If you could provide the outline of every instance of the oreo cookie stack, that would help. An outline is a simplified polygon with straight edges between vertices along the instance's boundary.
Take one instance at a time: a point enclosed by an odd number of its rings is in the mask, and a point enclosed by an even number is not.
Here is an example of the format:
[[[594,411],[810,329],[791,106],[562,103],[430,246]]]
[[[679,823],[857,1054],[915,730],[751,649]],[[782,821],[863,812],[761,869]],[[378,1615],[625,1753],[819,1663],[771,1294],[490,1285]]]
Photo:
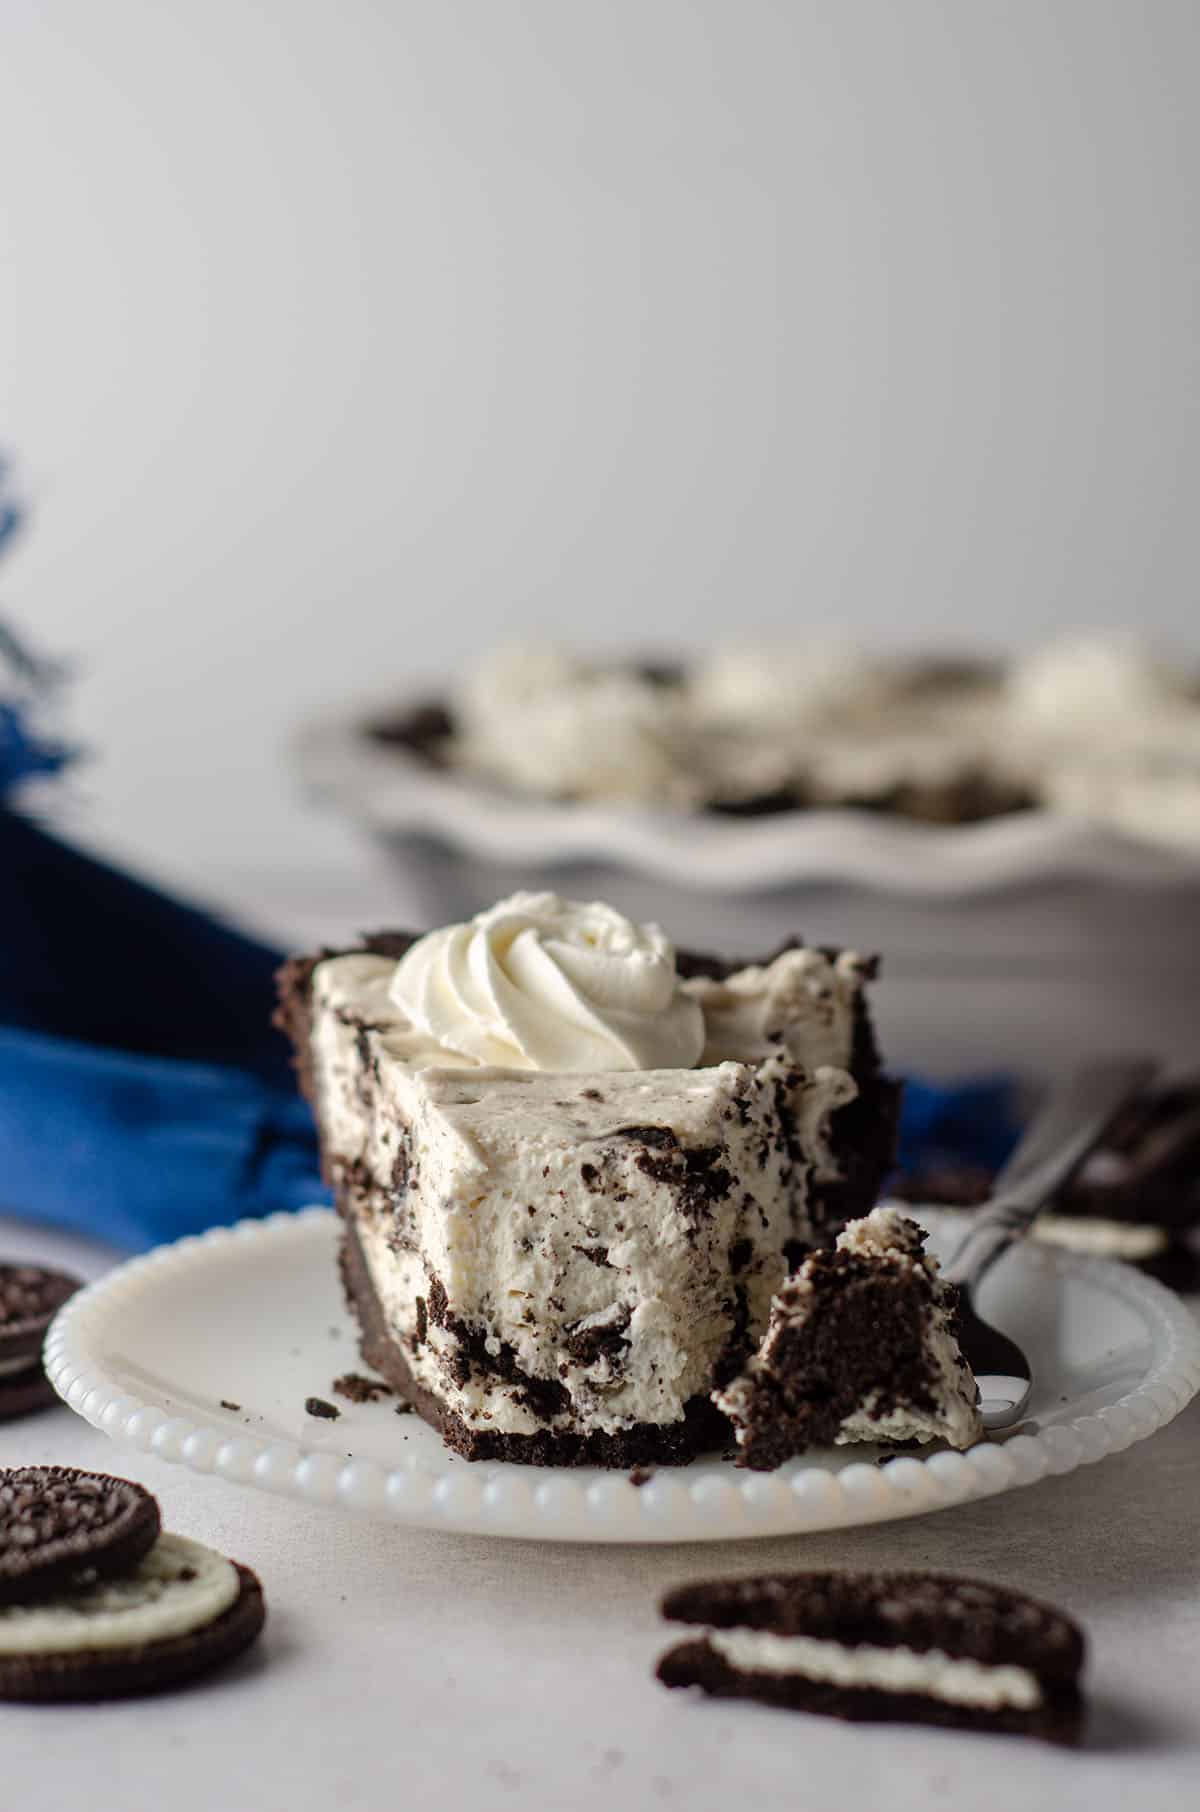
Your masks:
[[[254,1573],[196,1542],[162,1531],[158,1501],[140,1485],[128,1480],[66,1468],[30,1467],[0,1472],[0,1699],[31,1701],[91,1701],[161,1691],[207,1671],[239,1654],[257,1638],[266,1617],[262,1588]]]

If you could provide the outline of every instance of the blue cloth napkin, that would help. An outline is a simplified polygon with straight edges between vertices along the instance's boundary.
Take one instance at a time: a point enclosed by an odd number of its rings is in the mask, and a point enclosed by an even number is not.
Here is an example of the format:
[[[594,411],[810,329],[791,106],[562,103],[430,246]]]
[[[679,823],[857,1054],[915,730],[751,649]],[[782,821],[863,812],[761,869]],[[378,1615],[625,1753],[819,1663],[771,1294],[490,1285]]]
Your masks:
[[[0,1027],[0,1202],[22,1216],[61,1225],[134,1251],[207,1228],[327,1199],[319,1177],[311,1116],[303,1100],[235,1067],[132,1054]]]
[[[325,1199],[310,1114],[295,1090],[285,1040],[270,1027],[277,951],[68,845],[15,808],[30,780],[59,773],[74,753],[41,726],[62,669],[31,652],[0,622],[0,1210],[62,1225],[134,1250],[239,1219]],[[0,502],[0,543],[18,518]]]
[[[326,1200],[310,1113],[295,1091],[285,1041],[269,1025],[278,952],[71,848],[11,810],[0,809],[0,1210],[57,1224],[136,1250],[237,1219]]]
[[[905,1083],[898,1154],[898,1169],[911,1174],[961,1166],[994,1173],[1001,1167],[1016,1144],[1020,1130],[1014,1082],[1010,1078],[998,1076],[971,1080],[952,1086],[937,1086],[909,1076]]]

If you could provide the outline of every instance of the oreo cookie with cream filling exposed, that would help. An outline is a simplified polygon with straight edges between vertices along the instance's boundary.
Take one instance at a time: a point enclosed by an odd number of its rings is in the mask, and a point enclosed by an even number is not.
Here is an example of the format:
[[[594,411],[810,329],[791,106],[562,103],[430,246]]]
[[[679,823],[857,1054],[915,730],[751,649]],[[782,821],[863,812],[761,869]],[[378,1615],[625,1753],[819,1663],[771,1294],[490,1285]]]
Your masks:
[[[47,1328],[60,1307],[81,1287],[79,1280],[66,1274],[31,1265],[2,1263],[0,1267],[0,1420],[9,1420],[59,1401],[42,1368],[41,1351]]]
[[[31,1701],[91,1701],[166,1690],[235,1657],[256,1639],[266,1618],[262,1587],[253,1572],[198,1543],[165,1533],[132,1569],[120,1577],[92,1579],[26,1604],[0,1606],[0,1699]]]
[[[1079,1682],[1085,1647],[1082,1631],[1063,1613],[1014,1591],[979,1581],[931,1573],[812,1572],[698,1583],[677,1589],[662,1602],[664,1618],[703,1628],[661,1658],[656,1675],[668,1687],[696,1686],[710,1696],[740,1698],[857,1721],[907,1721],[1039,1737],[1064,1744],[1077,1742],[1083,1725]]]
[[[157,1500],[138,1483],[101,1474],[47,1465],[0,1471],[0,1606],[45,1598],[47,1594],[73,1587],[82,1577],[109,1577],[135,1568],[154,1545],[161,1531]]]
[[[1147,1091],[1121,1111],[1104,1136],[1034,1225],[1037,1237],[1086,1255],[1122,1259],[1184,1291],[1200,1287],[1200,1076],[1195,1073]],[[899,1200],[970,1210],[987,1202],[993,1176],[986,1168],[945,1157],[894,1179],[890,1191]]]

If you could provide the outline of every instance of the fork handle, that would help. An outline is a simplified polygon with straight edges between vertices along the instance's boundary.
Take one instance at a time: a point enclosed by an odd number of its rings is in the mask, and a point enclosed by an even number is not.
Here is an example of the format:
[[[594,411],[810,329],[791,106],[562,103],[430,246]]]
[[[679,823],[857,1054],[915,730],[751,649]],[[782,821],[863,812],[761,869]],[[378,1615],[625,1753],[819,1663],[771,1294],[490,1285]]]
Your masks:
[[[975,1287],[998,1258],[1027,1232],[1036,1217],[1102,1137],[1117,1113],[1153,1080],[1159,1065],[1149,1058],[1115,1058],[1082,1066],[1051,1092],[995,1180],[992,1199],[982,1209],[942,1270],[948,1281]]]

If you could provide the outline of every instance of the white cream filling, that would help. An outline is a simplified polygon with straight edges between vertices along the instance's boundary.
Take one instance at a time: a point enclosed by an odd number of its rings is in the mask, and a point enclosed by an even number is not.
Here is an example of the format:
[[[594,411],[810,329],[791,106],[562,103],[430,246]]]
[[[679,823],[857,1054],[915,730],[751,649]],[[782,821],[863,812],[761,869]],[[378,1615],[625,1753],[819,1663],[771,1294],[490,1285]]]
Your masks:
[[[867,1215],[848,1223],[837,1239],[837,1249],[870,1258],[909,1256],[916,1257],[921,1253],[921,1229],[901,1209],[885,1204],[876,1207]],[[937,1270],[936,1261],[925,1258],[926,1269]]]
[[[1036,1218],[1033,1230],[1038,1239],[1082,1255],[1113,1258],[1136,1262],[1156,1257],[1169,1250],[1171,1242],[1168,1230],[1158,1224],[1117,1220],[1091,1215],[1062,1215],[1043,1213]],[[1102,1156],[1089,1162],[1097,1169],[1095,1181],[1099,1183],[1110,1180],[1102,1174]],[[967,1224],[967,1211],[953,1210],[954,1214]]]
[[[1169,1248],[1169,1238],[1165,1229],[1153,1224],[1116,1221],[1092,1216],[1080,1217],[1043,1214],[1035,1221],[1034,1231],[1038,1238],[1077,1253],[1116,1258],[1134,1262],[1158,1256]]]
[[[396,1090],[396,1112],[376,1115],[376,1126],[408,1126],[415,1157],[399,1210],[359,1213],[358,1235],[381,1307],[415,1377],[472,1426],[513,1434],[532,1433],[546,1421],[523,1403],[524,1387],[474,1367],[465,1383],[448,1375],[458,1353],[454,1337],[430,1323],[423,1343],[413,1344],[419,1296],[428,1300],[434,1275],[443,1283],[453,1314],[483,1332],[493,1357],[506,1344],[528,1377],[566,1384],[572,1400],[561,1424],[617,1433],[637,1422],[677,1422],[690,1398],[708,1389],[713,1366],[732,1332],[728,1252],[743,1241],[751,1253],[741,1272],[752,1336],[761,1333],[783,1270],[782,1249],[794,1229],[804,1180],[774,1148],[759,1162],[774,1123],[775,1066],[763,1066],[762,1082],[738,1065],[707,1072],[671,1072],[643,1078],[594,1078],[605,1097],[598,1105],[577,1095],[580,1132],[545,1078],[501,1072],[382,1072]],[[696,1148],[727,1140],[733,1185],[694,1223],[680,1210],[675,1186],[641,1170],[642,1142],[611,1139],[613,1127],[674,1123],[682,1143]],[[578,1351],[578,1337],[617,1325],[623,1342],[616,1364],[600,1342],[592,1355]],[[845,1098],[849,1079],[833,1070],[805,1084],[833,1106]],[[390,1154],[367,1147],[370,1173],[385,1178]],[[749,1083],[745,1123],[730,1109]],[[581,1173],[589,1161],[595,1189]]]
[[[121,1649],[180,1637],[211,1623],[233,1604],[240,1590],[238,1571],[228,1559],[196,1542],[164,1533],[135,1571],[127,1578],[103,1580],[34,1604],[0,1605],[0,1655],[45,1655]]]
[[[950,1704],[985,1710],[1034,1710],[1044,1699],[1035,1674],[1015,1665],[987,1665],[971,1659],[952,1657],[937,1649],[918,1651],[906,1647],[886,1648],[864,1644],[852,1646],[805,1636],[780,1636],[756,1630],[709,1630],[709,1646],[731,1665],[744,1672],[794,1676],[840,1687],[916,1693]]]
[[[843,951],[832,959],[818,949],[806,947],[783,952],[766,967],[751,965],[719,981],[700,977],[683,982],[683,990],[699,1002],[703,1010],[706,1036],[702,1060],[706,1065],[730,1059],[756,1063],[782,1048],[789,1056],[811,1068],[826,1065],[848,1068],[852,1060],[856,1004],[863,988],[865,964],[854,951]]]

